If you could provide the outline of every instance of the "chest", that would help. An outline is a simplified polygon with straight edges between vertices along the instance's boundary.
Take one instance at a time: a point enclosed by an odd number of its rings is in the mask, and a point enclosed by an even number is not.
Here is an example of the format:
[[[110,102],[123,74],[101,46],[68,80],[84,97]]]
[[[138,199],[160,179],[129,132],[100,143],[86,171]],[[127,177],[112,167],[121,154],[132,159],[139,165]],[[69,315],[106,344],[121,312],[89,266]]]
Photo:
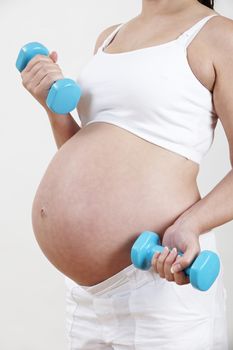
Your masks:
[[[170,113],[167,111],[179,109],[179,114],[191,114],[191,112],[200,114],[200,110],[206,109],[211,104],[211,96],[210,92],[214,82],[214,78],[210,60],[204,59],[205,55],[197,52],[195,48],[189,46],[187,53],[183,47],[176,42],[169,42],[165,45],[151,46],[146,48],[114,53],[112,54],[106,50],[98,52],[89,62],[83,70],[78,78],[78,82],[82,89],[83,93],[78,106],[78,113],[84,120],[103,112],[109,112],[127,115],[130,113],[136,114],[149,115],[153,116]]]
[[[194,39],[186,49],[187,61],[189,68],[193,74],[196,79],[208,90],[212,92],[216,77],[216,75],[212,60],[211,49],[200,41]],[[112,54],[114,55],[120,53],[131,53],[138,51],[137,47],[141,47],[136,43],[135,48],[127,46],[126,43],[123,48],[118,42],[114,40],[114,42],[107,46],[104,50],[105,53],[110,55]],[[147,50],[147,48],[156,48],[156,45],[160,48],[160,44],[155,44],[155,43],[151,41],[144,45],[143,49]],[[166,44],[171,42],[165,39],[162,41]]]

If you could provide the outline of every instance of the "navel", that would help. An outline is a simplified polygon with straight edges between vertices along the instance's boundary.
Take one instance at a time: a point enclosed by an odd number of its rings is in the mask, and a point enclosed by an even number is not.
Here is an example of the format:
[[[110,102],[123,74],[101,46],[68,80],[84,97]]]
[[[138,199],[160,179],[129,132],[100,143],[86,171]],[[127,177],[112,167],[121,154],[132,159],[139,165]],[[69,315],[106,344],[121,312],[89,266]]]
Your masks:
[[[42,207],[40,211],[41,217],[43,217],[47,216],[47,214],[44,207]]]

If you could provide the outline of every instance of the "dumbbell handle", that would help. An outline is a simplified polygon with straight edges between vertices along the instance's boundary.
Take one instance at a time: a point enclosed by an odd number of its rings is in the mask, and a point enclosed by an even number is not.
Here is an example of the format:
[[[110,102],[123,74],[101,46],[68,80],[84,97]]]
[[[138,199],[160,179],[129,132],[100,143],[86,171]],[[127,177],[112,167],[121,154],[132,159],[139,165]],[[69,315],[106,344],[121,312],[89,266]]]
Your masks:
[[[153,257],[153,256],[156,252],[160,252],[162,253],[164,249],[164,246],[158,245],[156,245],[152,248],[151,249],[148,254],[148,258],[151,262]],[[183,272],[185,272],[189,277],[190,272],[191,264],[190,266],[183,270]],[[176,255],[183,256],[183,253],[182,253],[178,251],[178,254]]]

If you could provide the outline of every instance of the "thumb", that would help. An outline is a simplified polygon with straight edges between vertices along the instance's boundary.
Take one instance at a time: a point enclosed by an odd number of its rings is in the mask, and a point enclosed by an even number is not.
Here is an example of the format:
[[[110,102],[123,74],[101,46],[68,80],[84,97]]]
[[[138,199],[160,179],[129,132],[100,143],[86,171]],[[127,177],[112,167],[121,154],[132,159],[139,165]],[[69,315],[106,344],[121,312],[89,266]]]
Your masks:
[[[49,55],[49,56],[54,62],[55,64],[57,62],[58,56],[57,52],[56,51],[52,51]]]
[[[172,265],[171,270],[172,273],[177,272],[179,272],[185,269],[190,266],[195,259],[198,255],[199,253],[199,249],[197,248],[192,247],[188,248],[182,256],[177,256],[177,258],[174,264]]]

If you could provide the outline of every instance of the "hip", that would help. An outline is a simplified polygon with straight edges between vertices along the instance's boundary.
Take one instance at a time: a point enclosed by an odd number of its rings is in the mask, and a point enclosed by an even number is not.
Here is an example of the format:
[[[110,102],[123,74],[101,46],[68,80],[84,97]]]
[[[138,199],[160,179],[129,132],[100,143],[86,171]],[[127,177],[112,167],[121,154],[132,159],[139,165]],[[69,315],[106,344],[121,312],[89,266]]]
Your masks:
[[[189,284],[181,286],[161,278],[151,269],[144,271],[136,269],[132,264],[128,266],[109,278],[93,286],[78,285],[65,276],[65,281],[67,288],[67,320],[66,324],[68,339],[72,342],[71,346],[77,346],[84,349],[86,344],[93,344],[93,349],[99,341],[113,344],[121,342],[122,348],[131,348],[135,343],[138,349],[146,349],[159,348],[169,350],[188,348],[194,350],[216,350],[222,349],[227,350],[226,296],[226,291],[223,281],[223,267],[221,262],[220,272],[216,280],[209,290],[204,292],[196,289]],[[209,249],[219,254],[216,244],[215,232],[212,230],[201,235],[200,240],[201,250]],[[83,327],[84,323],[87,327],[85,333]]]

